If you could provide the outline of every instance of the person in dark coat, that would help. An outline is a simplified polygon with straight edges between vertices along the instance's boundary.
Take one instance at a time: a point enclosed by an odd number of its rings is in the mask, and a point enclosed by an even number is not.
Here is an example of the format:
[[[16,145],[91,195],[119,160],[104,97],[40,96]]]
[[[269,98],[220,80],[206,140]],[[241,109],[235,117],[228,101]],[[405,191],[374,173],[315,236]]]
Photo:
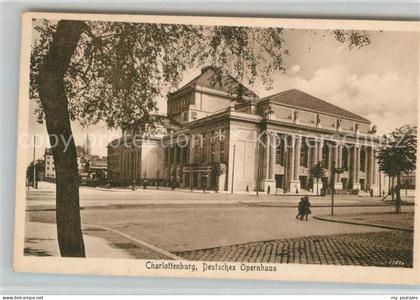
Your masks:
[[[296,215],[296,219],[300,219],[301,221],[303,218],[304,213],[305,215],[305,199],[303,196],[300,200],[300,201],[298,205],[298,214]]]
[[[311,208],[310,210],[311,204],[308,196],[305,196],[303,202],[303,214],[301,215],[301,219],[302,221],[305,216],[305,220],[308,221],[308,215],[311,214]]]

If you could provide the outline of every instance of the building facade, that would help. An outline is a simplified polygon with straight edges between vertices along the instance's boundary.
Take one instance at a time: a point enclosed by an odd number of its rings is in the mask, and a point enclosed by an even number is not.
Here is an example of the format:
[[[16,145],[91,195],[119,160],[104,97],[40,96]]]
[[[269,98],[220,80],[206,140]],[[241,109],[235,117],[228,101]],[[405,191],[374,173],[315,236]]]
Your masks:
[[[100,177],[105,178],[104,182],[106,182],[107,174],[107,158],[94,155],[92,155],[91,150],[91,144],[88,134],[83,146],[76,146],[77,162],[79,175],[83,183],[87,179],[94,179]],[[54,159],[53,154],[51,148],[46,148],[44,154],[45,166],[44,175],[44,179],[51,181],[54,181],[56,176],[55,171]]]
[[[257,190],[274,193],[314,193],[333,188],[338,192],[364,192],[380,194],[387,190],[387,179],[379,170],[375,156],[379,141],[376,135],[376,128],[369,120],[296,89],[289,90],[261,99],[253,92],[226,74],[221,80],[214,80],[217,70],[211,67],[204,67],[200,75],[178,90],[168,95],[167,116],[159,123],[160,129],[159,134],[142,135],[134,147],[131,135],[124,133],[123,138],[114,141],[108,145],[108,163],[112,180],[117,185],[141,184],[142,180],[159,184],[195,189],[213,189],[223,191],[241,192]],[[319,163],[324,170],[321,178],[315,178],[313,169]],[[144,132],[144,124],[139,126],[138,133]],[[231,91],[241,91],[239,96]]]

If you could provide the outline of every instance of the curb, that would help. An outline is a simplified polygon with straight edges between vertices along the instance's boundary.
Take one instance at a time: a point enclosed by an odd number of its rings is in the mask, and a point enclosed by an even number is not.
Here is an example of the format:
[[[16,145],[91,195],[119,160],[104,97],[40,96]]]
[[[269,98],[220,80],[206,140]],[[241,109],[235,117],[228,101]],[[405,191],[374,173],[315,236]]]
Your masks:
[[[355,222],[340,220],[334,220],[318,216],[313,216],[314,219],[322,221],[337,223],[350,224],[352,225],[365,226],[380,228],[385,229],[396,230],[413,233],[414,231],[414,229],[413,229],[398,227],[383,225],[371,223],[365,223]]]
[[[291,204],[279,205],[275,205],[265,204],[262,202],[244,202],[240,201],[237,203],[244,205],[259,207],[269,207],[290,208],[297,208],[297,204],[295,205]],[[334,207],[387,207],[394,206],[393,204],[335,204]],[[331,205],[329,204],[322,205],[320,204],[318,205],[314,204],[316,205],[311,205],[312,208],[320,208],[331,207]],[[414,204],[406,204],[404,205],[400,205],[403,206],[414,206]]]
[[[112,232],[121,236],[133,242],[133,243],[149,249],[167,257],[173,260],[186,260],[183,258],[175,255],[165,250],[153,245],[141,240],[135,238],[129,235],[114,229],[99,225],[88,224],[84,224],[83,227],[86,228],[90,227],[93,228],[98,228],[102,229],[106,231]]]

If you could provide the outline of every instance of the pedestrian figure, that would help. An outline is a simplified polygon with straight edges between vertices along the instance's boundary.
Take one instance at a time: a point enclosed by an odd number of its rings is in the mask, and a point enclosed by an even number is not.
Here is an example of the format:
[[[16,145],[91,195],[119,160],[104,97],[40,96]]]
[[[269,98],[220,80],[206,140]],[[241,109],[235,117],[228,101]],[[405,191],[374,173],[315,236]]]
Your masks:
[[[144,191],[147,187],[147,181],[145,178],[143,181],[143,189]]]
[[[268,186],[267,189],[267,194],[269,195],[271,191],[271,186]]]
[[[305,212],[301,215],[301,219],[302,221],[305,216],[305,220],[308,221],[308,215],[311,214],[311,208],[310,210],[311,204],[309,200],[309,197],[307,196],[304,197],[304,201],[303,208],[304,206],[303,212]]]
[[[298,204],[298,214],[296,215],[296,219],[300,219],[301,221],[303,218],[304,213],[305,215],[305,200],[303,196],[301,199],[300,197],[300,202]]]
[[[246,193],[249,193],[249,185],[247,185],[246,188]]]

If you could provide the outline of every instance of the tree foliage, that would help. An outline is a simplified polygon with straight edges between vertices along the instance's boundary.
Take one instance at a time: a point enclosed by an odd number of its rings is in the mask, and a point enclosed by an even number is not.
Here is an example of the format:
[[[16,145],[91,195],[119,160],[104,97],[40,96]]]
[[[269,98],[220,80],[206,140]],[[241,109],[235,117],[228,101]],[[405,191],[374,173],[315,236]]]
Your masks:
[[[388,135],[386,145],[380,147],[377,153],[377,157],[380,169],[382,171],[387,175],[391,177],[399,176],[403,173],[408,174],[416,169],[417,134],[417,127],[408,125],[407,125],[397,129]]]
[[[37,105],[36,113],[40,122],[45,120],[50,137],[59,136],[57,145],[52,148],[56,170],[56,219],[60,252],[62,256],[85,257],[85,252],[81,227],[79,196],[79,181],[76,156],[76,149],[72,135],[70,120],[78,120],[82,125],[95,124],[101,121],[105,122],[109,128],[119,128],[125,130],[132,130],[138,121],[152,123],[157,111],[157,101],[168,91],[177,87],[182,78],[183,73],[190,67],[209,63],[217,67],[215,82],[228,73],[241,82],[253,83],[258,76],[268,88],[271,84],[271,75],[277,71],[285,71],[283,57],[288,54],[283,37],[283,28],[260,28],[229,26],[198,26],[170,24],[84,21],[61,20],[52,22],[44,20],[34,30],[37,36],[32,44],[30,82],[30,98],[36,101]],[[359,42],[362,47],[365,41],[348,32],[342,32],[343,35],[332,34],[341,43],[349,42],[349,49]],[[239,97],[242,91],[231,91]],[[64,140],[69,141],[68,147],[64,144]],[[367,36],[361,33],[360,37]]]
[[[157,100],[166,96],[167,92],[177,87],[184,73],[189,67],[210,64],[216,66],[219,71],[214,81],[218,81],[228,73],[241,82],[253,84],[258,77],[268,89],[272,86],[272,74],[278,71],[285,72],[284,56],[290,55],[283,37],[284,28],[262,28],[230,26],[199,26],[172,24],[135,23],[86,21],[84,30],[66,73],[64,80],[70,119],[80,121],[82,125],[95,124],[103,120],[109,128],[129,128],[135,120],[151,121],[157,112]],[[41,123],[45,115],[39,100],[39,87],[38,76],[40,68],[51,43],[53,35],[57,28],[57,22],[43,20],[41,24],[38,20],[35,30],[38,36],[33,43],[31,59],[30,97],[38,103],[36,113]],[[338,42],[347,44],[350,50],[355,47],[359,48],[370,44],[367,32],[335,30],[330,33]],[[240,97],[241,91],[231,91]]]
[[[45,169],[45,161],[42,159],[38,159],[35,163],[35,180],[37,181],[41,180],[42,177],[41,177]],[[33,182],[34,176],[34,164],[32,161],[28,166],[26,170],[26,177],[28,181],[29,182]]]
[[[408,125],[402,127],[395,130],[386,137],[387,142],[384,146],[380,147],[377,153],[377,157],[380,171],[382,171],[391,178],[397,178],[397,185],[395,189],[396,195],[396,212],[400,212],[400,206],[401,198],[400,191],[402,186],[401,179],[401,174],[408,174],[416,169],[417,136],[417,127]],[[394,188],[392,192],[394,195]]]
[[[318,195],[319,190],[318,192],[319,180],[326,176],[326,171],[323,166],[322,161],[320,161],[314,165],[310,168],[309,173],[312,178],[316,178],[317,183],[316,188],[316,194]]]
[[[323,166],[321,161],[311,167],[309,171],[311,176],[318,179],[325,177],[326,171]]]

